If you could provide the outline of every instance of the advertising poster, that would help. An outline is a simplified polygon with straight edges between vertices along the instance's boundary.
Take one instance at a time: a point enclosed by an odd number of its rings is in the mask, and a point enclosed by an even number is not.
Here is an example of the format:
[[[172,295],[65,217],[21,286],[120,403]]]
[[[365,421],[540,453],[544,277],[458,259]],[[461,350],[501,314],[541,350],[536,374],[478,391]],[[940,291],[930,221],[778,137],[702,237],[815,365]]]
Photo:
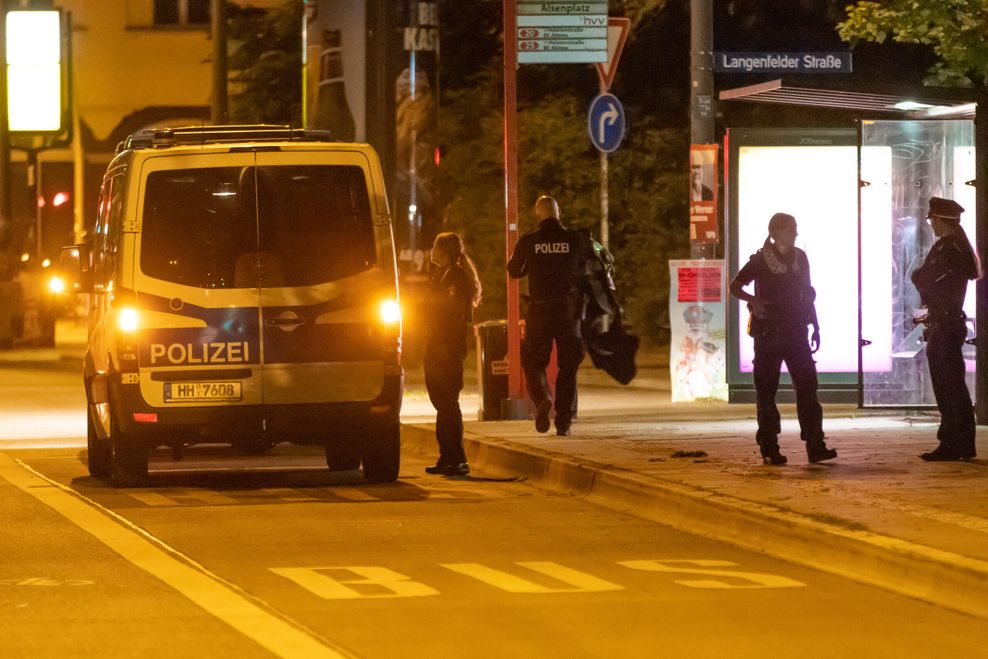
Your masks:
[[[690,239],[691,243],[715,243],[719,241],[718,218],[718,189],[716,172],[718,152],[718,145],[694,145],[690,149]]]
[[[398,21],[402,28],[403,64],[394,82],[395,124],[395,184],[391,191],[394,196],[395,235],[398,242],[399,265],[403,274],[424,273],[428,262],[427,253],[441,225],[436,200],[438,143],[437,127],[439,90],[438,86],[440,35],[438,2],[422,2],[411,0],[400,4]]]
[[[312,129],[330,130],[341,141],[366,141],[365,99],[366,75],[366,10],[364,0],[320,0],[306,4],[306,126]]]
[[[726,377],[726,337],[725,264],[724,260],[670,260],[670,291],[669,304],[671,335],[670,354],[671,402],[690,402],[700,400],[714,400],[725,401],[729,398]]]

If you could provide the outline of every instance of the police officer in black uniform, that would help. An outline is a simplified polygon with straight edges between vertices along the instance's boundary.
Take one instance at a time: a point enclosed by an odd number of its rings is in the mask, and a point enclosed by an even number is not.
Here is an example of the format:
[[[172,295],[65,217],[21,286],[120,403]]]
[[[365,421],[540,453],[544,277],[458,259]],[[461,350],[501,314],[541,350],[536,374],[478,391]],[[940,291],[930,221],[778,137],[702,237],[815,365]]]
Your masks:
[[[920,456],[925,461],[967,460],[975,457],[975,421],[972,402],[965,380],[966,371],[962,351],[967,334],[966,315],[962,308],[969,280],[977,279],[981,274],[978,259],[959,220],[964,208],[952,200],[934,197],[929,200],[928,219],[938,239],[930,250],[923,264],[912,273],[911,277],[927,310],[924,336],[932,386],[942,420],[937,435],[939,443],[937,448]]]
[[[748,302],[752,313],[749,323],[749,333],[754,341],[753,377],[756,390],[756,403],[758,427],[756,437],[764,464],[783,465],[788,459],[779,452],[778,435],[781,431],[779,411],[775,402],[782,362],[786,363],[796,394],[797,411],[802,439],[805,443],[809,462],[818,462],[836,457],[837,451],[826,446],[822,426],[822,408],[817,397],[818,379],[813,353],[820,347],[819,326],[815,310],[815,291],[811,284],[808,259],[804,251],[795,247],[797,224],[793,215],[777,212],[770,220],[768,227],[769,234],[760,250],[753,254],[731,283],[730,290],[733,295]],[[753,295],[743,289],[752,281],[755,285]],[[812,326],[811,346],[807,339],[807,326]]]
[[[529,301],[524,342],[522,346],[522,365],[526,376],[529,393],[536,406],[536,430],[542,434],[549,431],[552,400],[546,373],[555,340],[559,371],[556,379],[555,424],[557,435],[569,435],[572,419],[576,411],[576,388],[577,370],[584,356],[580,325],[585,305],[584,294],[580,286],[588,261],[594,257],[594,249],[588,237],[581,232],[565,228],[560,222],[558,203],[551,196],[540,196],[535,205],[535,213],[540,223],[539,228],[521,237],[507,266],[511,278],[529,277]]]
[[[463,420],[458,398],[463,386],[463,363],[467,350],[467,330],[475,308],[481,300],[481,287],[474,264],[465,253],[462,239],[456,233],[444,232],[436,236],[431,255],[432,263],[431,286],[425,302],[426,344],[424,363],[425,381],[430,400],[437,411],[436,434],[440,455],[436,465],[425,468],[427,473],[451,476],[465,476],[470,472],[463,447]]]

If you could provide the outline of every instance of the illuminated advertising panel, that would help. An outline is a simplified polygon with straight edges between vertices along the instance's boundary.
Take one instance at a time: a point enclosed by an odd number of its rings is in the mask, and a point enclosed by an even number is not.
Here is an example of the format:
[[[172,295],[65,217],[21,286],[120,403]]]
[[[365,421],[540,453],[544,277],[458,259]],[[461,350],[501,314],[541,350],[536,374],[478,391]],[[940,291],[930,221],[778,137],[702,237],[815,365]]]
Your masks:
[[[7,13],[6,22],[7,89],[8,97],[8,123],[10,131],[27,132],[56,132],[62,129],[62,88],[61,15],[59,11],[11,11]]]
[[[821,346],[815,357],[819,372],[856,373],[858,369],[857,214],[857,149],[853,146],[760,146],[740,147],[738,154],[738,204],[737,220],[738,268],[766,241],[768,220],[778,211],[794,215],[798,224],[797,246],[807,252],[813,284],[817,292],[816,307],[821,329]],[[736,337],[740,372],[752,372],[753,342],[744,332]],[[742,307],[740,324],[745,327],[748,311]]]
[[[817,292],[816,307],[821,329],[821,349],[813,356],[817,362],[820,399],[824,402],[857,402],[859,389],[858,360],[859,348],[858,321],[857,132],[854,128],[730,128],[725,141],[724,234],[727,281],[731,280],[757,250],[761,249],[766,239],[769,219],[777,212],[793,214],[798,224],[797,246],[807,252],[813,284]],[[752,375],[753,343],[747,332],[749,313],[746,305],[730,295],[727,300],[727,376],[730,402],[755,402],[755,389]],[[783,372],[779,401],[793,401],[787,373]]]

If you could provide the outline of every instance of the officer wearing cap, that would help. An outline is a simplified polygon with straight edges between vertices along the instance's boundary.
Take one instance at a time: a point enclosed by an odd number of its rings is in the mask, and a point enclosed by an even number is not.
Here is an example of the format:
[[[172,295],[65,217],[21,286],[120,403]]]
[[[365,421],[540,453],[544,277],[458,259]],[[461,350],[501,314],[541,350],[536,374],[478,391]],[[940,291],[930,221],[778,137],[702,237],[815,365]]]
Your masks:
[[[962,350],[967,334],[966,315],[962,308],[969,280],[980,278],[980,263],[959,220],[964,208],[952,200],[934,197],[929,200],[928,219],[938,240],[934,243],[922,265],[912,273],[911,278],[927,311],[924,336],[932,386],[942,420],[937,435],[939,443],[937,448],[920,456],[925,461],[965,460],[975,457],[975,422],[971,397],[965,381],[966,370]]]
[[[542,434],[549,431],[552,400],[546,373],[554,341],[556,345],[559,371],[556,379],[555,424],[557,435],[569,435],[571,423],[576,411],[576,388],[577,370],[584,356],[580,325],[585,303],[580,284],[588,261],[595,257],[591,240],[579,231],[568,229],[561,224],[558,204],[554,198],[543,195],[535,203],[535,214],[540,223],[538,229],[521,236],[507,265],[508,274],[513,278],[528,276],[530,296],[521,358],[529,393],[536,406],[536,430]]]

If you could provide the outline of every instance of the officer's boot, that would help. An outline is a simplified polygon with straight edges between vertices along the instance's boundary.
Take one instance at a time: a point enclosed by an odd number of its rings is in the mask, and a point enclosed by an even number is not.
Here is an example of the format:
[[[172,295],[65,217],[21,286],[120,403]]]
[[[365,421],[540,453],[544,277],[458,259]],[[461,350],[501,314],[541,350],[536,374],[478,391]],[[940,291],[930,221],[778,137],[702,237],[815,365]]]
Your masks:
[[[806,445],[807,453],[809,462],[814,463],[832,459],[837,457],[837,451],[826,446],[823,434],[816,439],[807,440]]]
[[[787,458],[781,454],[779,445],[776,437],[759,440],[759,443],[763,464],[768,465],[785,465],[787,462]]]

